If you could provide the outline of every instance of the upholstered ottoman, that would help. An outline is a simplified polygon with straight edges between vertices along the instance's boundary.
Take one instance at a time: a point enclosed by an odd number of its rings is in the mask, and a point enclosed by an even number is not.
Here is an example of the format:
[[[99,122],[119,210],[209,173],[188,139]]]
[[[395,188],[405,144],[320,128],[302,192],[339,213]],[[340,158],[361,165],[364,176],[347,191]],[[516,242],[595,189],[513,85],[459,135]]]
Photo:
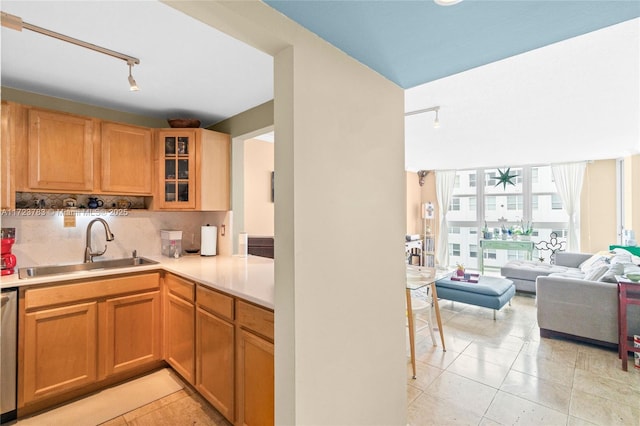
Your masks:
[[[448,277],[436,281],[437,297],[444,299],[494,309],[494,320],[496,317],[496,311],[500,309],[511,300],[515,293],[515,286],[511,280],[505,278],[488,276],[480,276],[478,282],[474,283],[461,281],[455,281]]]

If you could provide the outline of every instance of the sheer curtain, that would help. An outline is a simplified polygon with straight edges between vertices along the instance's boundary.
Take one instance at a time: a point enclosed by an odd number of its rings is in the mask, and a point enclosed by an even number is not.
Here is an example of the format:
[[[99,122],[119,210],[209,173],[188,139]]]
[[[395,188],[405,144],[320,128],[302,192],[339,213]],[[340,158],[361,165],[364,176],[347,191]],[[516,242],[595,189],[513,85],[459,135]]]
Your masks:
[[[436,195],[439,206],[440,224],[436,257],[438,265],[442,267],[449,267],[448,234],[448,223],[446,218],[451,202],[453,194],[456,172],[454,169],[449,171],[435,171],[436,183]]]
[[[552,174],[559,194],[563,203],[563,205],[569,216],[569,222],[567,252],[576,252],[580,251],[578,234],[579,236],[580,220],[578,215],[580,203],[580,198],[586,162],[580,162],[578,163],[568,163],[551,165]]]

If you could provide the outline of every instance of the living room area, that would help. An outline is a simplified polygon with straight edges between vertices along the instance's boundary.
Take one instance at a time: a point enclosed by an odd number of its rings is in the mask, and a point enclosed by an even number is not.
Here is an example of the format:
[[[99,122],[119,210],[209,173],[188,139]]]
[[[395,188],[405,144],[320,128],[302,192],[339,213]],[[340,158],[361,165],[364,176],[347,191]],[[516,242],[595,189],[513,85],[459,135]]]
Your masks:
[[[569,214],[554,181],[551,164],[496,168],[490,167],[452,171],[446,220],[443,224],[440,203],[445,171],[407,172],[407,240],[426,237],[436,244],[423,253],[429,263],[451,271],[460,266],[473,275],[500,277],[515,283],[515,295],[497,311],[440,297],[438,302],[444,341],[431,337],[428,327],[415,333],[416,378],[412,379],[411,364],[407,369],[410,424],[434,424],[430,418],[445,424],[637,424],[640,413],[640,368],[634,368],[634,354],[627,352],[628,368],[624,371],[617,351],[618,323],[618,291],[614,273],[622,275],[640,267],[637,247],[609,249],[614,246],[633,245],[631,226],[639,227],[633,207],[640,195],[632,183],[639,180],[640,155],[618,159],[597,160],[583,163],[574,226],[571,230],[577,237],[569,250]],[[640,310],[629,308],[629,334],[640,334]],[[532,281],[519,280],[514,270],[526,271]],[[600,276],[584,276],[590,267],[604,271]],[[506,170],[512,178],[504,186],[499,179]],[[513,242],[526,243],[515,250],[508,244]],[[406,262],[417,263],[409,249]],[[620,211],[627,212],[627,221],[620,222]],[[606,283],[604,275],[610,271],[611,281]],[[445,238],[441,236],[443,225],[447,229]],[[425,296],[415,291],[414,297]]]

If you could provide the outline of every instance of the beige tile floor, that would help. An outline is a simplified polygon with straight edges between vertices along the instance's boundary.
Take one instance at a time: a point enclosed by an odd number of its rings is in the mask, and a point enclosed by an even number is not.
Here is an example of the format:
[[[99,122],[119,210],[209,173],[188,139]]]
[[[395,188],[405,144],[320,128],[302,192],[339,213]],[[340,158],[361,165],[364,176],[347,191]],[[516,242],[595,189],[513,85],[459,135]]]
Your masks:
[[[622,371],[616,352],[574,342],[540,338],[536,322],[535,298],[516,294],[511,306],[504,306],[494,322],[491,310],[442,300],[441,306],[447,351],[443,352],[440,343],[433,347],[427,329],[417,335],[417,378],[412,380],[410,362],[407,356],[408,423],[413,426],[426,425],[640,425],[640,370]],[[112,417],[107,422],[86,417],[83,424],[172,426],[189,425],[230,425],[222,416],[188,386],[182,382],[177,392],[174,387],[176,376],[172,375],[171,379],[155,386],[166,394],[133,410],[112,403]],[[74,422],[56,422],[50,412],[28,419],[36,425],[78,425]],[[87,398],[77,403],[86,403],[86,412],[98,412],[97,407],[104,407],[106,401]],[[118,389],[121,400],[129,400],[133,388],[124,385]]]
[[[630,371],[623,372],[616,351],[563,340],[540,338],[536,320],[535,297],[517,294],[514,298],[511,306],[505,306],[493,321],[491,310],[443,300],[440,301],[447,351],[443,352],[440,344],[433,346],[427,330],[422,330],[416,338],[417,352],[417,379],[411,379],[411,366],[407,366],[408,388],[408,423],[413,426],[424,425],[640,425],[640,370],[633,368],[633,361],[630,357]]]

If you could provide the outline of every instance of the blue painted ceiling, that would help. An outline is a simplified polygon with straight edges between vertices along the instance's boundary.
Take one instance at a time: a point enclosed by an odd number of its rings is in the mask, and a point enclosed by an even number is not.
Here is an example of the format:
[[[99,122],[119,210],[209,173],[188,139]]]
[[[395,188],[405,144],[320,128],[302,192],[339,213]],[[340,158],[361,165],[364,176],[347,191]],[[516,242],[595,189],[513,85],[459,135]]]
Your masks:
[[[640,0],[465,0],[452,6],[439,6],[431,0],[385,0],[375,1],[327,0],[264,0],[267,4],[284,14],[351,56],[405,89],[455,74],[512,56],[635,18],[640,17]]]

